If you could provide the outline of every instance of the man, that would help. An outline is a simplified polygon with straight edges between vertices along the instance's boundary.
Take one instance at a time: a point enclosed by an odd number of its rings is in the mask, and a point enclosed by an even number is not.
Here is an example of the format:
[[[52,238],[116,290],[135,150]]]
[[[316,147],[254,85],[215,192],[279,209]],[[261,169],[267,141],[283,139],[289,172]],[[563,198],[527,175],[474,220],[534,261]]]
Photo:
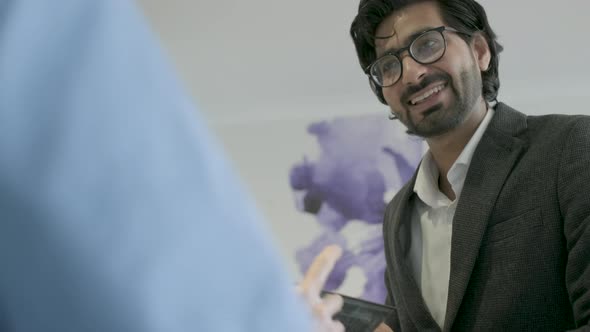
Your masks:
[[[394,0],[362,0],[350,30],[361,64],[376,95],[407,128],[410,134],[423,137],[430,147],[413,177],[388,205],[384,220],[384,234],[387,263],[386,282],[389,292],[388,300],[396,306],[397,314],[386,322],[394,331],[496,330],[500,331],[590,329],[590,144],[590,117],[551,115],[534,117],[525,115],[502,103],[495,103],[499,86],[498,71],[498,54],[502,49],[489,25],[484,9],[473,0],[408,1]]]
[[[320,299],[320,289],[341,250],[330,246],[314,263],[299,289],[312,310],[307,310],[297,296],[266,235],[259,225],[259,218],[213,139],[181,88],[132,2],[125,0],[65,0],[59,1],[7,0],[0,3],[0,281],[0,331],[126,331],[294,331],[342,331],[342,326],[331,318],[342,304],[340,297]]]

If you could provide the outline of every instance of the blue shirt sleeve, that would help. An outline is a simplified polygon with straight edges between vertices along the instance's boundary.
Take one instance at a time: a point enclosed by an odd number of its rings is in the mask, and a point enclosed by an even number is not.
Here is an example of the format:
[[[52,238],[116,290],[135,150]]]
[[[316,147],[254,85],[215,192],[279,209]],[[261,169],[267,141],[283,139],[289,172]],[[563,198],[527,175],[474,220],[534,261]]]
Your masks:
[[[197,112],[178,83],[136,7],[128,0],[62,0],[58,1],[14,0],[0,3],[0,267],[0,330],[21,331],[274,331],[310,331],[309,315],[297,298],[254,208]]]

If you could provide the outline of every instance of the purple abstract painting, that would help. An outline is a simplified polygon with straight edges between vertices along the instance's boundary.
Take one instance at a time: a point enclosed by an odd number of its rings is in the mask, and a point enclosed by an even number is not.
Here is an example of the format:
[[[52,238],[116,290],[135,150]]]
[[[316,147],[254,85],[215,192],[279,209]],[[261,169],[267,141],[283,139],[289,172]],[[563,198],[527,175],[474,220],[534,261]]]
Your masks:
[[[295,194],[296,205],[299,212],[313,214],[322,231],[308,245],[297,250],[296,257],[298,265],[302,272],[306,270],[315,256],[328,244],[339,244],[344,250],[343,257],[337,264],[326,285],[326,290],[338,290],[347,278],[347,272],[354,268],[360,269],[365,277],[361,298],[375,302],[383,303],[386,295],[384,280],[385,262],[381,225],[386,205],[393,196],[412,175],[424,151],[423,141],[405,134],[405,128],[398,122],[388,121],[384,116],[376,115],[340,118],[329,121],[314,123],[308,127],[308,133],[315,136],[320,148],[320,153],[316,160],[310,160],[306,155],[290,170],[290,184]]]

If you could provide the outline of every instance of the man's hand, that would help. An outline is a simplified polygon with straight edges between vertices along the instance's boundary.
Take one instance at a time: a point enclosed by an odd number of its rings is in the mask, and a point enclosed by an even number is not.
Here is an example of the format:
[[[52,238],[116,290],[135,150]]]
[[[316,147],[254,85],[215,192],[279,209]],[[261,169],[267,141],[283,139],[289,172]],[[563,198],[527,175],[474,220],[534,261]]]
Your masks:
[[[375,330],[374,332],[393,332],[393,330],[384,323],[381,323]]]
[[[342,248],[333,245],[325,248],[314,260],[307,271],[302,282],[298,285],[297,289],[299,293],[305,300],[312,311],[317,332],[335,332],[346,331],[342,323],[333,319],[333,316],[341,310],[343,303],[342,297],[335,295],[329,295],[322,298],[320,294],[326,281],[336,262],[342,256]]]

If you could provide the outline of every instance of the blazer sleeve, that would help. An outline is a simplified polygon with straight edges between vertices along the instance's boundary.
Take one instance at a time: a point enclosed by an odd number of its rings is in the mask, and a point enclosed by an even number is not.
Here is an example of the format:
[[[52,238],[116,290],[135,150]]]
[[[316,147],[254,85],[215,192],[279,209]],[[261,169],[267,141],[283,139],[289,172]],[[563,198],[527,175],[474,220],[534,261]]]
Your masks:
[[[394,204],[392,200],[387,207],[384,215],[383,226],[383,232],[385,256],[387,261],[387,267],[384,275],[384,279],[387,290],[387,294],[385,303],[396,308],[389,317],[388,316],[384,323],[394,331],[400,331],[401,329],[398,312],[398,308],[396,307],[395,298],[393,294],[391,272],[392,274],[393,263],[391,260],[391,250],[388,245],[392,242],[389,239],[390,229],[391,223],[390,225],[391,216]]]
[[[394,331],[401,331],[401,328],[398,315],[397,309],[391,288],[391,284],[388,270],[386,270],[385,275],[385,280],[387,291],[386,304],[393,307],[396,307],[396,310],[393,311],[391,315],[389,315],[384,323]]]
[[[590,330],[590,169],[590,117],[580,117],[572,127],[563,148],[558,177],[558,192],[560,208],[564,221],[564,234],[567,242],[568,258],[566,269],[566,281],[576,323],[579,330]]]

